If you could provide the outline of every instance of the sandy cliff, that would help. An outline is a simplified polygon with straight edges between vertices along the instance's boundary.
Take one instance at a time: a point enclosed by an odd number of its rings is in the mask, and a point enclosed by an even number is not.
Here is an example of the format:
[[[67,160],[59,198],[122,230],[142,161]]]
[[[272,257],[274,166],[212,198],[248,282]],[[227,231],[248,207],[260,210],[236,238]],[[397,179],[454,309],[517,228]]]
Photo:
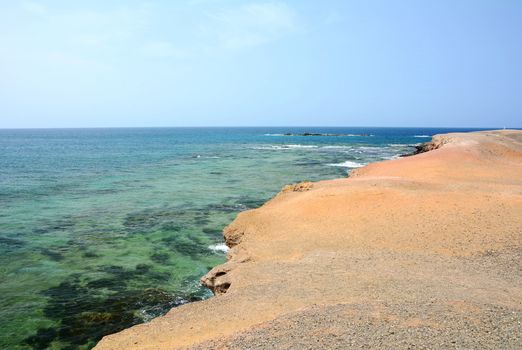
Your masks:
[[[226,242],[231,247],[228,263],[214,268],[202,281],[216,291],[217,297],[173,309],[165,316],[106,337],[98,344],[97,349],[172,349],[179,348],[254,349],[409,348],[519,348],[522,343],[522,131],[504,131],[439,135],[418,155],[369,165],[354,172],[350,178],[289,186],[259,209],[241,213],[225,231]]]

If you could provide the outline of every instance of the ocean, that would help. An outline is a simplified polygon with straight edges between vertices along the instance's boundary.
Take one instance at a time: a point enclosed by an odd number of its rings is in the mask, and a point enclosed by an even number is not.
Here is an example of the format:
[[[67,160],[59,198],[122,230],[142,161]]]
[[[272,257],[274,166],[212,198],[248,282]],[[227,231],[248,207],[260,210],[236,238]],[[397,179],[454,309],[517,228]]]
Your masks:
[[[261,127],[257,128],[152,128],[0,130],[0,349],[87,349],[93,347],[101,337],[164,314],[172,307],[210,297],[211,293],[199,285],[199,278],[214,266],[226,260],[221,230],[241,211],[258,207],[289,183],[345,177],[353,169],[372,162],[390,159],[413,151],[413,145],[430,140],[430,135],[471,129],[399,128],[280,128]]]

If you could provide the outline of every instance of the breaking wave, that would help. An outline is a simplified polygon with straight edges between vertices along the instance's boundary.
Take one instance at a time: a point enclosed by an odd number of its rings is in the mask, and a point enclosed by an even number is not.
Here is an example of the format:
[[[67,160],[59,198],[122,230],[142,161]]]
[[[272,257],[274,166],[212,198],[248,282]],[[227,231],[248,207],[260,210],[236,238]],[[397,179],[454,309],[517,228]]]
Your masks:
[[[357,168],[365,166],[367,164],[364,164],[352,161],[344,161],[346,162],[332,164],[328,164],[329,166],[333,166],[351,168]]]

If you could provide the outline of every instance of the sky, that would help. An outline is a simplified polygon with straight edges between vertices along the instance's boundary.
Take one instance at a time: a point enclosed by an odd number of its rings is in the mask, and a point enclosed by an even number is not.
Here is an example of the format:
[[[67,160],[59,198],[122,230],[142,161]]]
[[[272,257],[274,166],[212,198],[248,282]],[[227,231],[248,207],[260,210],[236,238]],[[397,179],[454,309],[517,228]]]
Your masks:
[[[319,1],[157,0],[91,0],[87,1],[45,0],[24,1],[0,0],[0,128],[73,127],[206,126],[415,126],[456,127],[522,127],[522,0],[330,0]]]

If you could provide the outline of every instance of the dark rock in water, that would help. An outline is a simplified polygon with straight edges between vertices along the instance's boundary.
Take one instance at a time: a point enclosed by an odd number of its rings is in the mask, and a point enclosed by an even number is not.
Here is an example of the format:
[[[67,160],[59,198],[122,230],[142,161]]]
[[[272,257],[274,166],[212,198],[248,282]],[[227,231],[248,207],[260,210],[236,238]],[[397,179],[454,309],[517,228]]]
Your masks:
[[[50,232],[50,230],[45,228],[36,228],[32,230],[34,232],[32,233],[39,234],[45,234]]]
[[[170,254],[166,253],[156,252],[151,255],[150,256],[151,260],[157,263],[162,264],[168,264],[170,260]]]
[[[401,157],[406,157],[415,155],[431,151],[440,148],[446,142],[444,138],[437,138],[435,141],[435,139],[429,142],[428,142],[413,146],[415,149],[412,153],[401,155]]]
[[[94,252],[90,251],[87,251],[83,253],[83,257],[88,258],[95,258],[100,256]]]
[[[400,155],[400,157],[406,157],[415,155],[427,152],[430,150],[431,150],[429,143],[423,143],[423,144],[411,146],[415,149],[411,153],[403,154],[405,155]]]
[[[99,195],[108,194],[112,194],[120,192],[120,190],[115,189],[111,188],[108,188],[104,189],[100,189],[92,192],[92,193],[101,194]]]
[[[124,283],[115,278],[110,277],[108,278],[102,278],[93,280],[87,283],[86,286],[87,288],[98,289],[107,289],[113,291],[121,291],[125,290],[126,287]]]
[[[207,255],[211,254],[207,242],[202,241],[202,239],[194,235],[182,235],[174,234],[170,236],[163,238],[162,241],[170,248],[174,250],[183,255],[194,257],[203,255]]]
[[[203,218],[199,218],[195,219],[194,223],[200,226],[202,226],[210,223],[210,220]]]
[[[200,285],[200,287],[195,290],[188,295],[187,297],[187,301],[190,302],[198,301],[203,300],[209,297],[211,292],[210,292],[208,288],[202,285]]]
[[[123,222],[124,227],[131,233],[141,233],[149,231],[160,226],[171,225],[174,227],[179,216],[184,214],[184,211],[173,208],[168,208],[164,209],[149,209],[138,212],[128,214]]]
[[[438,146],[437,146],[431,142],[427,142],[429,143],[424,143],[415,146],[415,150],[414,154],[418,154],[427,152],[438,148]]]
[[[43,247],[40,251],[41,254],[46,256],[50,258],[51,260],[56,261],[60,261],[64,259],[64,256],[60,253],[56,251],[44,248]]]
[[[300,166],[307,166],[322,165],[323,163],[323,162],[315,160],[302,160],[294,162],[295,165]]]
[[[174,224],[176,223],[168,222],[170,223],[165,223],[161,225],[161,230],[166,231],[180,232],[183,228],[183,226],[179,224]]]
[[[47,349],[54,340],[58,338],[58,328],[48,327],[50,328],[42,328],[38,329],[36,334],[25,339],[25,343],[34,349]]]
[[[409,146],[415,150],[412,150],[412,152],[404,154],[399,155],[399,157],[407,157],[415,155],[419,153],[420,153],[422,152],[418,152],[417,146],[413,145],[415,146]]]
[[[219,238],[222,234],[222,230],[221,229],[211,228],[203,228],[202,231],[206,234],[213,236],[218,236]]]
[[[145,264],[137,264],[135,270],[142,273],[147,273],[152,267],[151,265]]]
[[[126,270],[119,266],[106,266],[99,269],[109,273],[109,277],[90,281],[86,283],[82,282],[82,276],[72,274],[69,279],[42,293],[49,299],[43,313],[46,317],[59,323],[56,327],[42,327],[33,335],[25,339],[25,343],[34,349],[50,349],[53,341],[58,341],[64,344],[62,349],[76,349],[80,347],[92,347],[105,335],[114,333],[165,313],[172,308],[187,302],[187,298],[182,298],[159,288],[136,289],[129,287],[134,279],[140,275],[153,273],[150,265],[138,264],[135,270]],[[188,297],[196,299],[197,295]]]
[[[57,231],[65,231],[75,226],[78,218],[70,216],[66,216],[57,220],[51,220],[53,221],[46,220],[42,223],[41,223],[39,227],[32,229],[33,233],[41,235],[46,234],[51,234]]]
[[[8,237],[0,236],[0,245],[4,245],[10,247],[20,247],[26,244],[24,241],[17,239]]]

